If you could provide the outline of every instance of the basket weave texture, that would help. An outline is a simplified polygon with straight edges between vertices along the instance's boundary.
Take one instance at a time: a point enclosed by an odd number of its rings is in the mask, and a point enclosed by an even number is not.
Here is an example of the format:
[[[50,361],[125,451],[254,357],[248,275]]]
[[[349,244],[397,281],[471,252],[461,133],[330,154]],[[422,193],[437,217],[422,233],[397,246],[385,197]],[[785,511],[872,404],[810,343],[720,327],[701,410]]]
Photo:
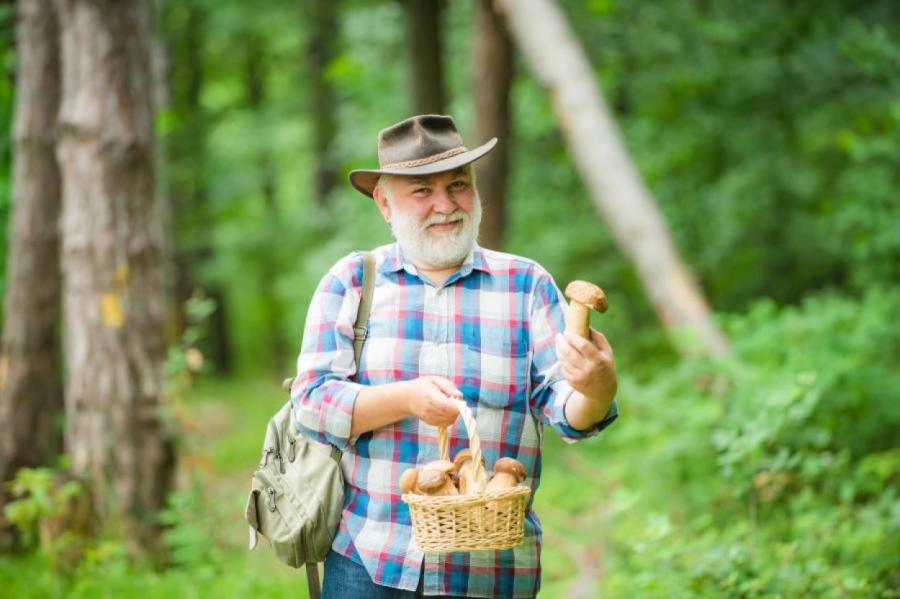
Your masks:
[[[467,430],[477,486],[475,493],[455,496],[432,496],[409,493],[403,495],[401,499],[409,506],[415,542],[421,550],[447,552],[513,548],[523,543],[525,503],[530,491],[529,487],[522,485],[513,488],[489,491],[485,491],[486,475],[475,421],[469,408],[462,400],[457,400],[460,413]],[[446,427],[438,429],[441,460],[449,460],[449,443]]]

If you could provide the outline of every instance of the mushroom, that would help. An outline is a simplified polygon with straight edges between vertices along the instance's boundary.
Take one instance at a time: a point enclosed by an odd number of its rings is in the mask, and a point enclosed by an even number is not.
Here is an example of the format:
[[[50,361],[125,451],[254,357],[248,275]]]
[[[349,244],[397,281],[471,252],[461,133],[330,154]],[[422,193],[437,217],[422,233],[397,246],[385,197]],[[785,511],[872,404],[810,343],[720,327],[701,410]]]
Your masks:
[[[442,496],[459,495],[458,491],[453,484],[448,472],[438,469],[429,469],[425,468],[418,476],[417,488],[422,494],[434,496]]]
[[[486,491],[498,490],[508,488],[512,488],[516,486],[525,479],[526,475],[525,469],[521,462],[512,458],[505,457],[498,459],[494,466],[494,475],[487,484]]]
[[[418,471],[414,468],[407,468],[402,474],[399,481],[401,492],[405,494],[413,492],[416,490],[416,485],[418,478]]]
[[[475,468],[470,449],[463,449],[455,456],[454,463],[454,470],[458,473],[459,483],[459,492],[463,495],[476,493]]]
[[[453,472],[455,468],[454,463],[448,460],[436,460],[426,464],[423,468],[423,470],[436,470],[448,473]]]
[[[565,329],[590,340],[589,319],[589,310],[593,309],[601,313],[605,312],[608,307],[608,301],[602,289],[591,282],[577,280],[569,283],[565,290],[565,296],[571,301],[565,316]]]

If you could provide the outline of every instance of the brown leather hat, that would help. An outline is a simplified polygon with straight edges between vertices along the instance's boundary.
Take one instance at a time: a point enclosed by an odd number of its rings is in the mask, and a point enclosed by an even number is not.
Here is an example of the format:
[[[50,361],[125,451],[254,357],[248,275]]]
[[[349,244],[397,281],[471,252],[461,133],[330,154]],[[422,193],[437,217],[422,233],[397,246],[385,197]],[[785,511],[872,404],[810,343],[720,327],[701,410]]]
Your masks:
[[[371,197],[380,175],[425,175],[452,170],[474,161],[489,152],[497,143],[497,138],[493,138],[484,144],[472,150],[466,148],[452,118],[444,115],[418,115],[405,120],[380,131],[378,145],[379,169],[358,169],[350,172],[349,179],[352,185],[361,192]]]

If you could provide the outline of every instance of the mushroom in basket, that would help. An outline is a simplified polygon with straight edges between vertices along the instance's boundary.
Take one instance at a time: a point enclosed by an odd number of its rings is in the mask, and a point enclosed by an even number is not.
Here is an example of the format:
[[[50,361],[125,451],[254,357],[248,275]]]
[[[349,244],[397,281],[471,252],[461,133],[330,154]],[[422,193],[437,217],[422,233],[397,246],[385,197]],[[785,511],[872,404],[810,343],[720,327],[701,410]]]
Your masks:
[[[411,467],[402,473],[400,480],[400,488],[403,493],[413,493],[422,495],[439,496],[459,495],[458,490],[454,485],[450,475],[454,468],[454,464],[446,460],[438,460],[425,465],[421,473]]]
[[[470,449],[463,449],[454,457],[454,468],[458,478],[459,492],[463,495],[474,494],[477,490],[475,475],[475,466]]]
[[[488,483],[485,491],[488,492],[514,488],[525,479],[526,473],[523,465],[517,460],[505,457],[498,459],[494,466],[494,475]],[[485,528],[496,531],[504,531],[512,525],[513,521],[511,510],[512,504],[509,498],[487,503],[485,507],[487,518],[485,524]]]
[[[498,459],[494,466],[494,475],[488,483],[486,491],[498,490],[508,488],[513,488],[525,479],[526,475],[524,467],[521,462],[512,458],[505,457]]]

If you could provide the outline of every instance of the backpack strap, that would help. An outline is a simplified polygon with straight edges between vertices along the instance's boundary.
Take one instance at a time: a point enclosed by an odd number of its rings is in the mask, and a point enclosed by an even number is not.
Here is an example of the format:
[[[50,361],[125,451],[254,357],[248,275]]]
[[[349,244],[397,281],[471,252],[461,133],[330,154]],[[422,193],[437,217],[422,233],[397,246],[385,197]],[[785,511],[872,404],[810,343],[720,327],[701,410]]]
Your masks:
[[[367,324],[373,299],[375,275],[375,257],[373,253],[368,251],[363,251],[363,276],[360,302],[355,323],[353,328],[354,334],[353,344],[354,352],[354,361],[358,371],[361,354],[367,335]],[[282,385],[283,390],[289,393],[295,377],[288,377],[283,380]]]
[[[361,297],[355,324],[354,325],[354,339],[353,343],[354,351],[354,358],[358,373],[361,354],[367,335],[367,324],[371,308],[373,297],[375,273],[375,256],[370,252],[366,251],[361,253],[363,254],[363,275]]]
[[[308,583],[308,588],[310,592],[310,599],[321,599],[321,587],[319,579],[318,563],[307,563],[306,566],[307,579]]]

